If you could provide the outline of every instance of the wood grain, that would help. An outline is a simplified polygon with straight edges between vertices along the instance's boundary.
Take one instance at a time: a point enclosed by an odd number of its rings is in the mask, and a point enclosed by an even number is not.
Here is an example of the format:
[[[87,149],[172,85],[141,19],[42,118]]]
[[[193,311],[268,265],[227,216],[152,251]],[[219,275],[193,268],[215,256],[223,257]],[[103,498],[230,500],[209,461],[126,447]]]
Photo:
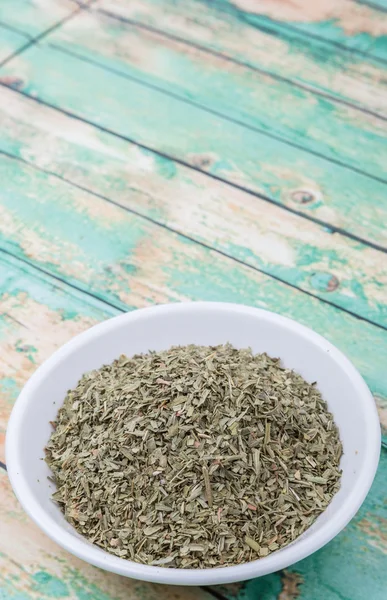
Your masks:
[[[317,0],[313,2],[298,0],[290,2],[281,0],[266,0],[257,2],[253,0],[195,0],[197,13],[208,13],[211,7],[218,11],[229,14],[234,22],[248,23],[250,27],[269,31],[275,35],[297,34],[304,38],[308,37],[316,41],[326,41],[337,49],[355,52],[367,59],[372,58],[385,62],[387,54],[386,40],[387,24],[379,10],[370,4],[357,2],[350,0]],[[124,0],[101,0],[111,10],[126,14],[135,8]],[[144,0],[142,11],[146,13],[154,12],[157,4],[167,10],[173,4],[172,0]],[[184,17],[184,11],[179,11]]]
[[[328,39],[306,35],[292,26],[287,28],[267,18],[259,25],[258,18],[233,9],[233,5],[220,2],[205,2],[198,0],[185,0],[184,4],[170,0],[133,0],[129,3],[118,0],[98,0],[93,9],[106,11],[118,18],[133,20],[137,23],[156,28],[167,34],[222,54],[257,69],[266,70],[282,78],[289,79],[302,86],[310,86],[321,93],[386,114],[384,95],[386,65],[368,56],[340,49]],[[304,3],[310,7],[315,3]],[[262,4],[255,3],[256,8]]]
[[[0,64],[4,61],[16,51],[22,47],[28,42],[29,38],[24,34],[15,30],[10,29],[4,26],[0,22]]]
[[[54,177],[13,160],[4,160],[0,163],[9,167],[3,171],[3,185],[1,190],[2,218],[0,222],[2,243],[6,250],[31,263],[117,307],[125,310],[162,302],[196,300],[233,301],[266,308],[294,318],[321,333],[345,352],[359,368],[383,408],[387,394],[387,383],[383,375],[387,349],[385,331],[285,285],[274,279],[240,264],[206,247],[193,243],[180,235],[167,230],[85,191],[81,191]]]
[[[371,5],[373,8],[381,10],[384,12],[387,8],[387,1],[385,0],[354,0],[362,4]],[[381,17],[383,16],[382,14]]]
[[[385,284],[387,280],[387,263],[382,253],[338,234],[333,235],[324,228],[208,177],[193,170],[147,152],[103,132],[98,133],[91,126],[78,123],[70,118],[7,89],[0,91],[0,125],[2,132],[0,148],[41,168],[54,173],[160,223],[191,238],[214,248],[320,298],[333,303],[382,325],[387,325]],[[4,205],[20,215],[21,221],[31,208],[23,206],[20,188],[26,185],[21,174],[23,170],[22,166],[4,158],[0,169],[7,183],[2,192]],[[34,189],[35,198],[39,195],[40,178],[36,173],[29,185]]]
[[[15,78],[15,83],[24,93],[59,107],[110,131],[182,162],[216,177],[269,198],[275,202],[289,207],[294,206],[294,192],[306,191],[313,201],[308,204],[297,203],[297,210],[325,222],[332,227],[346,228],[352,234],[378,244],[386,244],[387,231],[384,225],[387,215],[385,184],[331,163],[309,153],[293,149],[289,151],[288,145],[232,122],[228,122],[195,106],[186,104],[173,97],[66,54],[42,42],[40,46],[33,46],[11,61],[0,70],[0,77]],[[73,85],[75,72],[77,84]]]
[[[387,24],[378,11],[371,3],[355,3],[351,0],[322,0],[312,3],[306,3],[302,0],[294,2],[283,2],[279,0],[266,0],[258,5],[252,0],[236,0],[230,5],[237,10],[240,16],[250,19],[253,24],[265,25],[265,19],[275,22],[280,28],[293,28],[309,36],[328,40],[337,46],[358,52],[366,56],[373,56],[385,62],[387,55],[386,35],[387,31]],[[229,0],[216,0],[226,8]]]
[[[0,461],[5,461],[4,442],[6,426],[12,406],[24,384],[38,366],[61,345],[80,332],[104,319],[117,315],[120,311],[75,290],[35,270],[0,251],[0,374]]]
[[[62,19],[79,9],[79,3],[75,0],[1,0],[0,5],[0,22],[20,30],[31,37],[37,36],[54,25]],[[84,0],[84,4],[87,4],[88,0]]]
[[[383,143],[387,133],[387,123],[351,107],[341,105],[285,82],[253,72],[249,69],[226,61],[191,46],[117,20],[96,12],[82,12],[48,37],[48,41],[81,58],[93,62],[122,75],[218,115],[227,120],[234,120],[246,127],[317,154],[333,162],[340,162],[367,174],[387,180],[387,149]],[[326,169],[331,168],[327,162]]]

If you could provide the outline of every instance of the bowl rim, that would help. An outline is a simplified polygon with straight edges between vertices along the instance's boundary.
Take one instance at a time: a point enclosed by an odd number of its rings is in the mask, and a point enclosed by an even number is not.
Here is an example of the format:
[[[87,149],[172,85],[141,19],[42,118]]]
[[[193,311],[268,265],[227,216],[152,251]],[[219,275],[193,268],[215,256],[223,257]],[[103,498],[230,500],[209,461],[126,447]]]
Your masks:
[[[200,301],[157,305],[128,312],[106,320],[75,336],[57,350],[35,371],[22,390],[12,410],[6,433],[6,455],[8,475],[17,498],[27,514],[57,544],[75,556],[97,567],[125,576],[149,582],[178,585],[215,585],[247,580],[275,572],[303,559],[325,545],[345,527],[361,506],[371,486],[376,473],[380,454],[381,432],[377,409],[372,395],[361,375],[347,357],[324,337],[294,320],[263,309],[233,303]],[[166,568],[141,564],[114,556],[67,531],[52,516],[47,514],[35,498],[23,474],[19,449],[19,429],[22,423],[24,410],[41,381],[50,370],[79,347],[96,337],[127,322],[144,319],[155,314],[161,316],[173,312],[189,313],[203,309],[248,314],[270,322],[275,322],[326,350],[340,367],[354,381],[364,404],[368,404],[364,421],[364,433],[368,441],[362,468],[354,488],[331,519],[309,537],[299,539],[297,544],[292,544],[264,558],[234,566],[199,569]]]

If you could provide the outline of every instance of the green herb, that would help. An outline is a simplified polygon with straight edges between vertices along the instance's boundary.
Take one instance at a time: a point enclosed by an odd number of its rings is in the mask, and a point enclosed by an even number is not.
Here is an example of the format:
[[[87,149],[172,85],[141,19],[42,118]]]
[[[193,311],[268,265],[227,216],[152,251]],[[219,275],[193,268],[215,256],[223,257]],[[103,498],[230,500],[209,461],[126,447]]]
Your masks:
[[[293,541],[309,527],[330,502],[340,485],[339,461],[342,453],[338,430],[317,388],[267,354],[253,355],[250,349],[238,350],[228,344],[215,347],[187,346],[131,357],[122,356],[111,364],[84,375],[75,389],[69,391],[53,425],[54,429],[46,449],[46,459],[53,472],[57,489],[54,496],[69,522],[90,541],[115,555],[143,563],[168,567],[199,568],[233,565],[263,557]]]

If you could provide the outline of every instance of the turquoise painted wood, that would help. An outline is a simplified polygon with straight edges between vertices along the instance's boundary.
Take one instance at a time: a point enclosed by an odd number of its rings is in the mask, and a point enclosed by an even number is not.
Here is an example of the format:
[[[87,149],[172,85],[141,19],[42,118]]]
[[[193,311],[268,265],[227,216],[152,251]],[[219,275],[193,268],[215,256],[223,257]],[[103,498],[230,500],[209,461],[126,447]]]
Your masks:
[[[334,235],[325,228],[283,210],[260,199],[243,193],[193,170],[138,148],[102,131],[96,136],[95,128],[72,121],[68,116],[24,97],[14,91],[3,89],[0,95],[0,127],[2,131],[0,148],[16,158],[26,160],[33,165],[43,168],[125,207],[200,242],[210,246],[326,301],[342,307],[381,325],[387,324],[383,282],[387,280],[387,266],[384,254],[339,234]],[[4,159],[2,172],[7,184],[2,191],[9,208],[23,216],[29,209],[29,199],[25,208],[19,193],[23,165]],[[32,171],[24,170],[31,173],[29,186],[35,189],[38,197],[41,178]],[[51,140],[47,146],[47,131]]]
[[[0,368],[1,372],[0,385],[0,462],[5,460],[3,443],[7,423],[12,406],[26,380],[43,360],[49,356],[55,349],[80,331],[107,318],[120,314],[120,311],[57,281],[51,277],[35,270],[30,274],[31,268],[0,249],[0,308],[0,345],[2,350],[0,354]]]
[[[273,27],[275,31],[287,30],[295,30],[306,35],[331,41],[335,46],[358,52],[366,58],[372,57],[385,61],[387,57],[387,28],[380,12],[371,5],[354,3],[350,0],[342,0],[338,2],[325,2],[321,1],[313,4],[310,11],[304,11],[305,5],[296,5],[295,9],[290,8],[285,17],[281,19],[280,2],[274,2],[274,8],[268,3],[262,12],[253,8],[249,11],[251,4],[242,1],[235,3],[219,0],[225,10],[236,10],[237,18],[246,19],[251,25],[259,27]],[[248,8],[245,12],[244,7]]]
[[[310,194],[313,201],[308,203],[298,202],[297,210],[309,214],[336,227],[345,226],[351,233],[378,244],[386,246],[387,229],[383,226],[387,216],[385,184],[326,161],[305,151],[297,150],[279,141],[208,112],[132,80],[127,79],[42,43],[31,47],[0,69],[0,77],[15,78],[16,86],[25,93],[69,112],[94,124],[184,162],[212,175],[267,197],[280,204],[294,207],[294,193],[300,191]],[[77,84],[73,85],[75,72]],[[373,204],[367,200],[372,197]]]
[[[382,9],[386,10],[387,8],[387,4],[386,0],[377,0],[373,1],[371,0],[371,2],[370,2],[373,6],[373,7]]]
[[[268,72],[282,79],[289,80],[301,87],[305,86],[340,101],[348,101],[386,115],[384,88],[386,64],[372,57],[340,49],[328,39],[307,35],[294,28],[278,28],[265,17],[265,25],[259,28],[256,15],[254,24],[244,14],[221,2],[205,2],[201,0],[185,0],[184,4],[170,0],[133,0],[129,3],[116,0],[98,0],[91,8],[121,19],[170,35],[177,39],[223,55],[263,73]],[[277,6],[277,13],[286,4],[271,1],[264,3],[251,2],[250,6],[270,9]],[[354,6],[353,1],[346,2],[350,19]],[[363,28],[368,25],[363,15],[359,24]],[[317,2],[308,2],[308,8],[313,10]],[[305,11],[305,2],[298,5]],[[319,2],[323,9],[328,4]],[[383,15],[378,21],[383,26]],[[290,5],[297,10],[297,3]]]
[[[32,37],[39,35],[63,19],[79,9],[79,3],[75,0],[1,0],[0,5],[0,22],[18,29]],[[88,0],[83,3],[86,4]]]
[[[0,75],[0,489],[0,598],[6,600],[36,600],[62,598],[73,600],[238,600],[384,600],[387,587],[386,563],[387,545],[387,386],[384,374],[387,361],[387,262],[381,248],[386,242],[386,200],[384,135],[386,110],[385,0],[264,1],[188,0],[98,0],[89,8],[73,0],[4,0],[0,5],[0,60],[6,61]],[[282,572],[249,582],[210,589],[170,588],[127,580],[91,567],[58,548],[28,520],[13,495],[4,469],[4,434],[14,400],[29,376],[57,347],[91,325],[123,311],[162,302],[194,300],[228,300],[267,308],[299,320],[329,338],[354,361],[374,393],[385,435],[378,475],[366,502],[348,527],[323,550]]]
[[[110,17],[98,12],[84,12],[46,38],[49,43],[88,61],[95,62],[103,68],[108,69],[177,98],[228,119],[234,120],[246,127],[317,154],[326,159],[360,170],[366,174],[387,180],[387,149],[384,143],[387,133],[387,123],[351,107],[344,106],[307,90],[301,90],[288,83],[255,73],[248,69],[176,41]],[[340,137],[340,152],[336,143]],[[331,167],[326,163],[326,170]]]
[[[377,7],[383,9],[387,9],[387,1],[385,0],[374,0],[376,1],[371,0],[370,4],[371,3],[374,7]],[[360,0],[360,4],[361,2],[361,0]]]
[[[17,31],[9,28],[5,26],[0,23],[0,64],[12,55],[21,48],[29,41],[29,37],[23,33]]]
[[[278,0],[271,0],[257,3],[253,0],[197,0],[198,11],[205,10],[209,4],[216,4],[219,10],[229,13],[236,20],[248,22],[252,27],[268,30],[273,34],[280,35],[284,32],[292,32],[319,39],[328,41],[342,50],[350,50],[359,52],[367,59],[368,55],[384,61],[387,57],[387,26],[383,17],[379,10],[370,4],[353,2],[352,0],[318,0],[312,3],[300,2],[282,2]],[[112,0],[104,0],[106,4],[120,4]]]

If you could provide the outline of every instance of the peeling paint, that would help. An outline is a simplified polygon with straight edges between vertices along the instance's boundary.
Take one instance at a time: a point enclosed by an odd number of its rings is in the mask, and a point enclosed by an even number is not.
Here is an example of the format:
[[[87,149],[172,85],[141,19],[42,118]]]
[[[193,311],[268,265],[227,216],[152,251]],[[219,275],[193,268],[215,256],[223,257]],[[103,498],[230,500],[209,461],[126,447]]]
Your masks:
[[[338,52],[336,46],[329,43],[338,39],[344,45],[348,44],[359,49],[372,49],[375,44],[383,44],[384,38],[374,38],[368,34],[368,43],[363,40],[363,35],[348,37],[340,26],[335,26],[336,20],[331,20],[304,24],[306,28],[317,28],[318,39],[298,34],[295,26],[302,25],[302,15],[290,30],[283,26],[282,19],[275,21],[265,15],[261,16],[235,9],[231,1],[221,0],[215,2],[201,1],[199,11],[197,0],[186,0],[183,4],[170,0],[132,0],[128,3],[117,0],[100,0],[100,6],[117,15],[138,21],[226,55],[248,64],[271,72],[301,85],[307,85],[317,90],[387,114],[383,84],[385,78],[383,66],[352,53]],[[347,23],[351,21],[354,11],[361,11],[360,7],[346,0],[345,5],[349,10]],[[266,6],[296,7],[299,3],[269,2]],[[314,10],[315,2],[303,2],[302,14]],[[373,12],[377,22],[383,22],[377,11],[367,10],[368,15]],[[362,29],[369,28],[370,19],[362,18]],[[381,54],[385,55],[385,49],[377,47]],[[263,3],[253,2],[255,9]],[[338,4],[338,12],[343,5],[342,0]]]
[[[36,585],[36,591],[39,591],[43,596],[55,599],[58,598],[65,598],[69,596],[68,586],[60,579],[50,574],[45,571],[39,571],[32,576],[32,578]]]
[[[285,570],[281,572],[281,579],[282,589],[278,597],[278,600],[295,600],[300,597],[301,592],[300,588],[304,579],[296,572],[292,572]]]
[[[372,516],[371,519],[365,517],[358,523],[358,527],[367,535],[367,541],[370,545],[375,547],[380,550],[385,554],[387,554],[387,519],[379,516]]]
[[[387,22],[381,18],[377,11],[373,11],[370,7],[355,4],[349,0],[315,0],[311,3],[304,0],[294,0],[290,2],[285,0],[260,0],[258,6],[255,0],[233,0],[232,4],[242,11],[259,15],[264,15],[283,22],[306,23],[321,23],[333,21],[349,35],[366,32],[376,37],[387,34]]]
[[[106,156],[91,150],[89,129],[81,128],[89,154],[86,161],[80,135],[75,146],[62,137],[61,131],[66,131],[68,118],[59,115],[54,122],[51,110],[40,106],[35,122],[39,124],[39,128],[29,132],[19,120],[6,123],[4,128],[24,147],[22,153],[38,164],[44,163],[45,167],[122,205],[172,228],[320,297],[326,297],[328,291],[330,301],[379,323],[387,323],[387,312],[384,289],[387,284],[387,266],[381,253],[337,234],[333,236],[323,228],[272,205],[159,157],[126,144],[128,160],[124,163],[115,157],[124,155],[124,143],[108,136],[101,139],[102,148],[107,147],[110,139],[114,144]],[[94,281],[93,269],[102,268],[111,293],[117,290],[118,263],[124,269],[135,268],[136,246],[151,237],[158,236],[156,227],[151,234],[149,225],[96,197],[10,159],[2,158],[0,173],[3,177],[3,218],[0,224],[4,245],[12,238],[12,249],[18,245],[25,256],[44,263],[55,272],[61,271],[61,264],[65,259],[67,276]],[[53,127],[51,134],[55,139],[49,155],[45,154],[47,131],[40,128],[44,113]],[[312,191],[308,177],[304,177],[302,191]],[[290,171],[277,170],[277,177],[294,177]],[[327,285],[314,273],[328,273]],[[89,246],[93,248],[93,267],[88,262]],[[128,298],[129,288],[124,295],[117,294],[115,298]],[[18,119],[22,112],[21,105],[16,112]],[[11,95],[8,106],[14,107]],[[29,224],[28,229],[23,228],[27,219]],[[77,166],[81,162],[84,166],[82,171]],[[95,167],[102,162],[103,170]],[[173,172],[166,167],[171,163]],[[160,230],[161,239],[165,234]]]
[[[220,159],[210,168],[213,174],[239,184],[241,180],[251,190],[285,204],[289,191],[304,187],[307,173],[315,188],[323,190],[324,206],[314,206],[313,213],[316,218],[325,218],[330,215],[329,224],[346,222],[346,226],[357,235],[383,243],[387,234],[381,224],[385,212],[384,185],[379,181],[329,162],[305,150],[290,151],[287,145],[254,129],[247,129],[235,121],[225,124],[224,120],[196,106],[184,104],[177,98],[156,91],[152,88],[80,60],[44,44],[32,47],[3,68],[7,74],[17,73],[29,82],[24,90],[26,94],[36,95],[45,102],[59,104],[66,110],[144,144],[185,161],[192,155],[216,155]],[[362,126],[349,136],[349,149],[357,151],[362,163],[370,153],[357,147],[369,143],[373,153],[378,147],[376,160],[383,153],[382,134],[373,134],[369,142],[366,126]],[[70,84],[75,68],[78,74],[77,92]],[[61,86],[54,84],[60,62]],[[281,95],[275,102],[271,100],[274,106],[279,106],[285,94]],[[334,145],[340,135],[335,128]],[[364,200],[373,196],[372,206]],[[187,122],[197,124],[187,129]],[[338,123],[345,124],[347,119],[339,119]],[[331,117],[329,110],[322,119]],[[126,100],[127,96],[132,98],[130,105]],[[270,121],[276,121],[276,116],[272,115]],[[106,88],[110,89],[109,96],[105,92]],[[88,102],[91,95],[94,103]]]

